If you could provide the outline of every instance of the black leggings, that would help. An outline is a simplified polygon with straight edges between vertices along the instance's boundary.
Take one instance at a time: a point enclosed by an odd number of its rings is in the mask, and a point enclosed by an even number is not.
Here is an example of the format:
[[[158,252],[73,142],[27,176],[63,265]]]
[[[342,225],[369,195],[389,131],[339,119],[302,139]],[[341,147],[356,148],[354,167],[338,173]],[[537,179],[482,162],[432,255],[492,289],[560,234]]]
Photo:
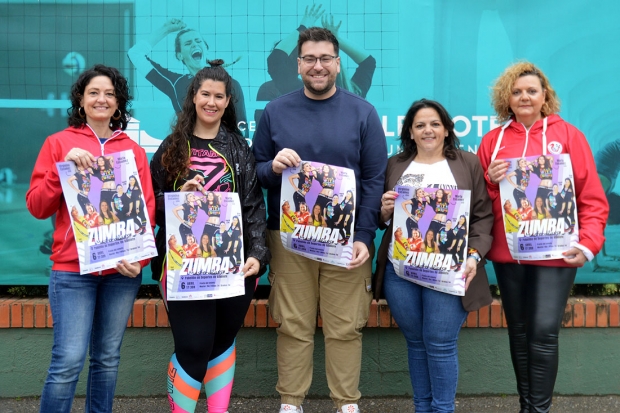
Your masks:
[[[193,235],[192,228],[184,223],[181,223],[179,227],[179,232],[181,236],[183,245],[188,244],[187,238],[189,235]]]
[[[108,205],[109,208],[112,209],[113,200],[114,196],[117,192],[116,193],[116,189],[107,189],[103,188],[105,189],[101,189],[100,196],[100,202],[105,201]]]
[[[543,205],[545,205],[546,201],[551,193],[552,193],[552,189],[550,188],[542,187],[538,187],[536,197],[541,197],[543,201]]]
[[[573,267],[548,267],[518,264],[503,264],[493,263],[501,295],[502,303],[507,320],[511,355],[521,406],[523,412],[548,412],[551,405],[553,391],[558,369],[558,337],[568,297],[574,282],[577,269]]]
[[[412,238],[413,229],[419,229],[418,221],[414,220],[412,217],[408,217],[406,221],[406,226],[407,230],[408,238]]]
[[[132,209],[131,217],[132,217],[137,225],[137,228],[141,228],[145,226],[146,226],[146,219],[145,215],[144,210],[141,206],[138,211],[140,212],[136,213],[136,208],[134,203],[134,207]]]
[[[336,227],[339,229],[339,233],[342,238],[343,241],[347,241],[350,237],[351,223],[351,216],[348,220],[346,226],[344,222],[344,216],[343,219],[339,225]]]
[[[81,193],[78,193],[77,200],[79,204],[80,205],[84,215],[88,214],[87,213],[87,210],[86,205],[91,204],[90,200],[89,200],[88,196],[85,195]],[[111,205],[109,203],[107,208],[111,209]]]
[[[241,296],[214,300],[168,301],[168,315],[173,336],[176,356],[178,361],[185,372],[196,381],[203,382],[207,369],[208,362],[222,354],[231,347],[237,334],[241,327],[256,287],[256,277],[247,277],[245,281],[245,294]]]
[[[303,195],[298,191],[296,191],[293,195],[293,199],[295,207],[295,212],[299,212],[300,210],[300,204],[302,203],[306,203],[306,199],[304,195]]]

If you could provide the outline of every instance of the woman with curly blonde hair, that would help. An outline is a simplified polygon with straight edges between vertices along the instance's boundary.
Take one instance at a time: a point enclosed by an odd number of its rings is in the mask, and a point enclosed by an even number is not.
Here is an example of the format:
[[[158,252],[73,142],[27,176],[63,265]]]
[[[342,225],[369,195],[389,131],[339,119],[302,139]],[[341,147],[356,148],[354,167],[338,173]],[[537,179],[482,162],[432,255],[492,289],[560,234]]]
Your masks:
[[[502,127],[493,130],[483,137],[478,153],[483,168],[486,172],[487,188],[493,205],[494,219],[493,233],[494,243],[487,256],[493,263],[507,320],[511,355],[516,378],[522,413],[549,412],[558,368],[558,336],[567,300],[576,275],[576,271],[599,252],[604,242],[603,233],[609,209],[595,166],[591,150],[585,137],[578,129],[559,117],[560,102],[548,79],[538,67],[528,61],[511,65],[497,80],[493,88],[492,99],[498,120],[504,123]],[[554,155],[569,154],[572,165],[576,190],[575,195],[579,226],[578,234],[560,259],[514,261],[509,250],[506,238],[502,209],[499,182],[510,177],[507,159],[537,157],[540,163],[541,156],[546,158],[548,153]],[[544,200],[541,195],[535,214],[547,218],[544,212]],[[532,208],[524,197],[521,201],[524,212]],[[540,173],[541,182],[549,177]]]

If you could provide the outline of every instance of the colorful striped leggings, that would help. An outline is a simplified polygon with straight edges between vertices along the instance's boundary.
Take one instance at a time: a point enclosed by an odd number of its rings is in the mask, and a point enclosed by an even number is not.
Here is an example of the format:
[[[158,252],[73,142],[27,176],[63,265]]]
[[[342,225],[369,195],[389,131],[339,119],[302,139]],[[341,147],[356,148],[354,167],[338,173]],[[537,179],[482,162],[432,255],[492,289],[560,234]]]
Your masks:
[[[236,357],[235,338],[242,324],[257,284],[256,278],[250,276],[245,283],[245,295],[218,300],[168,301],[168,314],[174,340],[175,352],[171,358],[168,371],[168,395],[172,411],[181,413],[194,411],[203,381],[205,385],[209,413],[226,413],[232,389]]]

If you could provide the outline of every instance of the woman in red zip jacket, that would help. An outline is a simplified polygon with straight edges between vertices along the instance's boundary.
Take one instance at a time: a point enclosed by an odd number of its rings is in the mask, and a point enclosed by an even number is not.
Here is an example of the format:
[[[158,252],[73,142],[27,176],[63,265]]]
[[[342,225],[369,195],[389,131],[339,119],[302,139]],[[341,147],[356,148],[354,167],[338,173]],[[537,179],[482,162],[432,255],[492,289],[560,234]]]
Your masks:
[[[510,66],[497,80],[493,89],[492,101],[502,127],[492,130],[483,137],[478,153],[485,175],[495,218],[493,229],[494,245],[486,256],[493,262],[507,320],[511,354],[520,398],[521,412],[549,412],[558,366],[558,336],[567,300],[576,275],[576,271],[599,252],[604,242],[604,230],[609,208],[595,166],[591,150],[585,137],[581,132],[558,116],[560,103],[546,76],[532,63],[522,62]],[[574,176],[579,232],[579,236],[563,254],[564,258],[532,261],[514,261],[509,250],[504,229],[499,183],[506,178],[509,166],[505,159],[539,156],[547,154],[570,154]]]
[[[148,161],[144,150],[124,133],[131,116],[127,110],[130,97],[127,81],[116,68],[96,65],[81,74],[71,90],[71,107],[68,111],[68,128],[50,136],[45,141],[37,159],[26,198],[28,209],[35,218],[44,219],[56,214],[56,219],[51,258],[53,262],[48,294],[54,321],[52,359],[41,397],[40,412],[70,412],[76,385],[86,357],[86,352],[90,345],[90,361],[86,399],[86,411],[111,412],[123,335],[141,280],[143,268],[149,261],[130,262],[123,260],[113,269],[94,274],[80,274],[77,245],[71,228],[72,221],[69,215],[55,162],[72,161],[81,169],[91,168],[98,157],[125,150],[132,150],[143,186],[143,193],[148,213],[154,217],[155,205]]]

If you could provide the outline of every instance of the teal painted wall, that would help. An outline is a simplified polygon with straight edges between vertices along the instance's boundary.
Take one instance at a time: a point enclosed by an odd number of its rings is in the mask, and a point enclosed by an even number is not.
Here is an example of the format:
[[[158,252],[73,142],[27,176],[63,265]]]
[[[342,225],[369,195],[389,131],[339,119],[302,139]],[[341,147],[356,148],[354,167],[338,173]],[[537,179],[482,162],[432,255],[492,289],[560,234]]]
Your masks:
[[[620,395],[620,329],[609,328],[591,329],[562,329],[560,340],[560,366],[555,391],[559,394],[605,395],[609,394]],[[463,329],[459,340],[460,370],[458,393],[462,395],[493,394],[515,394],[515,384],[509,356],[506,329]],[[52,340],[52,329],[2,329],[0,335],[0,397],[17,397],[36,396],[40,394],[49,363]],[[166,369],[172,349],[172,338],[169,329],[147,329],[129,328],[125,336],[116,395],[121,396],[141,396],[164,395],[166,387]],[[364,396],[405,396],[411,394],[407,365],[405,342],[398,329],[369,328],[364,330],[364,347],[360,390]],[[277,379],[275,352],[276,333],[274,329],[242,329],[237,338],[238,360],[233,392],[239,397],[276,396],[274,387]],[[326,383],[324,369],[324,348],[320,329],[315,344],[314,380],[309,395],[328,397],[329,392]],[[85,393],[85,377],[83,373],[77,389],[78,396]]]
[[[616,188],[620,149],[617,114],[620,108],[620,57],[614,52],[620,39],[620,1],[566,1],[428,0],[317,0],[342,26],[339,33],[376,58],[377,66],[366,98],[375,106],[383,122],[390,155],[398,151],[399,123],[412,101],[424,97],[440,100],[452,113],[464,149],[476,152],[480,137],[495,125],[489,99],[489,86],[509,62],[525,58],[538,64],[549,77],[563,104],[560,115],[584,132],[597,158],[597,166],[605,181],[613,211],[606,232],[608,248],[578,272],[577,283],[620,282],[620,255],[614,247],[620,238],[620,188]],[[127,57],[127,50],[174,17],[199,31],[210,46],[206,58],[222,58],[229,63],[242,58],[227,69],[242,85],[249,122],[266,103],[257,96],[260,86],[271,79],[266,60],[275,44],[297,29],[309,0],[187,0],[180,2],[157,0],[97,0],[81,1],[57,0],[0,0],[0,143],[11,150],[0,151],[0,233],[0,251],[5,270],[0,275],[0,284],[48,284],[49,258],[38,250],[53,227],[50,220],[38,222],[27,213],[23,194],[39,150],[46,136],[65,127],[68,90],[80,71],[98,62],[116,66],[128,77],[132,91],[135,122],[128,133],[152,154],[167,134],[174,114],[169,98],[153,86]],[[154,45],[149,57],[173,72],[188,73],[175,54],[173,33]],[[342,65],[350,75],[356,70],[357,64],[342,52]],[[12,171],[9,179],[22,187],[6,185],[8,169]],[[255,125],[249,123],[247,135],[251,138]],[[71,59],[78,52],[85,60]]]

